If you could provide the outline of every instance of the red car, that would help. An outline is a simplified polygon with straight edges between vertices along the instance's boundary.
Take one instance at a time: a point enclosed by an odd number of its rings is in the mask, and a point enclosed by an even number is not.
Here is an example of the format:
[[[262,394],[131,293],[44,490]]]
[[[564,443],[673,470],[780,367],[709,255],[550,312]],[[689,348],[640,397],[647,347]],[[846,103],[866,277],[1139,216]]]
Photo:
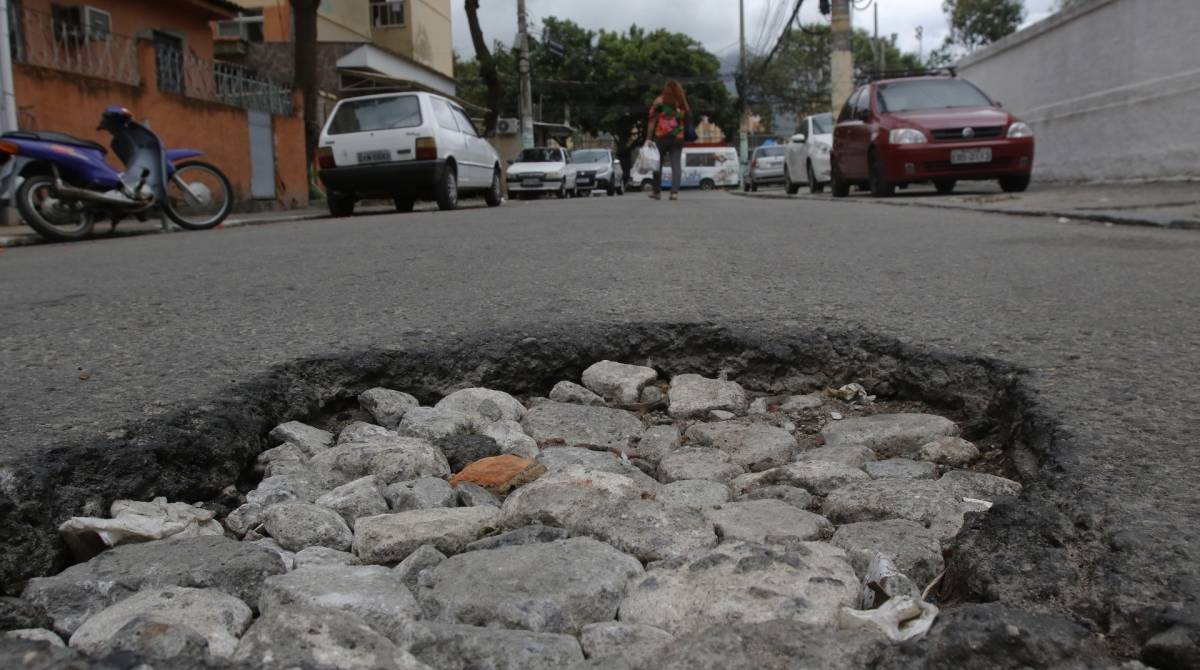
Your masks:
[[[1023,192],[1030,183],[1035,143],[1031,127],[1008,113],[973,84],[953,76],[923,76],[876,80],[859,87],[844,105],[835,127],[831,160],[832,190],[834,197],[845,197],[853,185],[868,185],[874,197],[892,196],[897,186],[931,181],[940,193],[952,192],[958,180],[998,180],[1004,192]]]

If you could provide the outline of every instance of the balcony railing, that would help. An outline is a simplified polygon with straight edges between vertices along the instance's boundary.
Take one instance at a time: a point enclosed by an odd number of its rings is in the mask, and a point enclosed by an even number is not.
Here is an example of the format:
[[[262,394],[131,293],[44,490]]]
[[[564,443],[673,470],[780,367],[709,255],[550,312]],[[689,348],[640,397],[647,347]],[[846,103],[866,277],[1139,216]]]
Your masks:
[[[134,38],[114,33],[89,36],[67,26],[50,15],[29,10],[12,13],[20,20],[15,24],[14,59],[20,63],[132,85],[143,83],[138,63],[138,44]],[[236,64],[203,59],[168,41],[155,40],[154,45],[156,75],[151,83],[161,91],[194,99],[280,114],[290,114],[294,110],[290,88],[275,83]]]
[[[13,55],[16,62],[132,85],[140,84],[136,42],[130,37],[112,33],[89,35],[86,31],[43,13],[17,7],[10,4],[10,31],[14,36]]]

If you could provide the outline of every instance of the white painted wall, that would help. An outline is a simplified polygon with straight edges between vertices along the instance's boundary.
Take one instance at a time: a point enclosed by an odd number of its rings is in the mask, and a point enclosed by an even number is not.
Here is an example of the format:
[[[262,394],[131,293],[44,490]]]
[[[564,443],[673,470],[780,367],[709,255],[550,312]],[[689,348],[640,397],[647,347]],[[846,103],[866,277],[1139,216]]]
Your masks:
[[[1094,180],[1200,178],[1200,0],[1092,0],[1010,36],[959,62],[959,75],[975,83],[1034,128],[1036,140],[1035,180]]]

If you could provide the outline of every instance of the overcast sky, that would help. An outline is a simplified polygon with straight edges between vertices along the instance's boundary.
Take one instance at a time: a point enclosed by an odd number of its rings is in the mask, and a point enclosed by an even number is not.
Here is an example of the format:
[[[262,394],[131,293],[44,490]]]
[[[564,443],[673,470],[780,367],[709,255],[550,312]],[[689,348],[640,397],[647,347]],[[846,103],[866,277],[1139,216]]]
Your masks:
[[[719,56],[736,49],[738,37],[738,0],[527,0],[532,32],[540,30],[540,19],[549,16],[568,18],[587,28],[624,31],[633,23],[653,29],[659,27],[691,35]],[[916,52],[919,47],[915,32],[918,25],[923,27],[925,53],[940,44],[948,31],[941,0],[873,0],[879,3],[880,34],[897,34],[901,49]],[[747,43],[753,47],[770,47],[792,6],[792,0],[745,0]],[[516,0],[481,0],[480,18],[484,34],[490,43],[497,39],[510,44],[516,32]],[[474,56],[462,0],[451,0],[453,12],[454,48],[466,58]],[[1048,16],[1056,0],[1025,0],[1027,24]],[[804,0],[800,15],[804,22],[826,21],[818,9],[818,0]],[[869,7],[864,11],[855,11],[854,26],[872,30],[874,9]],[[858,6],[867,6],[871,0],[854,0]],[[763,31],[764,23],[775,27],[774,32]]]

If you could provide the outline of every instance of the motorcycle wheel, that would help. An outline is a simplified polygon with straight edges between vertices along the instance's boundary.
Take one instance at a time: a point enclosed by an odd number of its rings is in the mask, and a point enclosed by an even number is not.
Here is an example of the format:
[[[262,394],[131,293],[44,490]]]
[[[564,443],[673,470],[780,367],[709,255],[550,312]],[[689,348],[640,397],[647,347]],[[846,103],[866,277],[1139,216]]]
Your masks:
[[[200,161],[185,161],[176,165],[176,170],[166,188],[167,197],[164,206],[165,213],[174,223],[188,230],[206,230],[217,226],[228,216],[232,208],[232,187],[227,177],[216,166]]]
[[[58,199],[54,195],[54,179],[47,175],[35,175],[25,179],[16,194],[17,208],[24,220],[44,238],[55,241],[73,241],[83,239],[90,235],[94,227],[95,217],[92,211],[79,201]]]

